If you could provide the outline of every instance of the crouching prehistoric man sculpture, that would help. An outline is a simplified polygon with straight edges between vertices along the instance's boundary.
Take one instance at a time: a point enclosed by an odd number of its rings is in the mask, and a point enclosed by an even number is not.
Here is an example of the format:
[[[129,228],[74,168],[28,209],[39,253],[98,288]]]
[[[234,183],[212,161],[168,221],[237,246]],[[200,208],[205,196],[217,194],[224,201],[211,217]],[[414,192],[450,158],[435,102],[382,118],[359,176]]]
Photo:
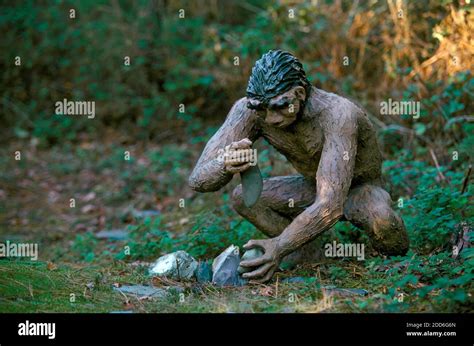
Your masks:
[[[243,172],[252,167],[250,162],[239,160],[222,161],[218,156],[225,147],[233,149],[249,149],[254,141],[262,137],[286,157],[300,175],[268,178],[264,180],[260,197],[253,206],[249,207],[243,201],[241,184],[234,190],[232,198],[235,210],[267,235],[269,239],[251,240],[245,245],[246,249],[258,247],[265,251],[261,257],[242,262],[241,266],[253,268],[244,277],[261,282],[268,281],[278,267],[283,257],[298,250],[335,224],[339,220],[347,220],[368,233],[375,249],[385,255],[401,255],[406,253],[409,244],[407,235],[402,219],[391,209],[391,197],[381,186],[381,156],[373,127],[363,110],[347,99],[311,86],[299,61],[288,52],[273,50],[265,54],[256,62],[249,80],[246,96],[235,103],[222,126],[208,142],[189,179],[189,184],[197,192],[207,192],[219,190],[231,180],[234,174]]]

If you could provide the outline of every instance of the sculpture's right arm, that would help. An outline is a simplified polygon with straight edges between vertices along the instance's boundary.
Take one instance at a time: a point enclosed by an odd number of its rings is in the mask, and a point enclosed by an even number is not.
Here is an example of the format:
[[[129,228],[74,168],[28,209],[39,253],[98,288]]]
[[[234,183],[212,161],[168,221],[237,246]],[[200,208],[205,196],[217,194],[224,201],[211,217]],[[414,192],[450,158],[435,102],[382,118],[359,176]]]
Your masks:
[[[196,165],[189,178],[189,184],[192,189],[199,192],[206,192],[217,191],[228,183],[232,178],[233,174],[226,171],[223,161],[218,160],[218,151],[226,146],[245,138],[249,138],[252,142],[259,136],[255,124],[256,117],[255,113],[247,108],[246,98],[242,98],[235,103],[229,113],[224,123],[208,142]]]

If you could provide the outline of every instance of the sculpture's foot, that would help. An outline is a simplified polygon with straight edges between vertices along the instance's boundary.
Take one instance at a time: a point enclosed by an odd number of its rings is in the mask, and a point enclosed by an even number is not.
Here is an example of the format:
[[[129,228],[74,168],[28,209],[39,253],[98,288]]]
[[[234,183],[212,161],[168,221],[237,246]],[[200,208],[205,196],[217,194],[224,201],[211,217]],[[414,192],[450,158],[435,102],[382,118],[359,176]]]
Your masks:
[[[324,256],[323,248],[320,240],[316,239],[290,254],[284,257],[280,265],[280,269],[286,270],[291,269],[295,267],[299,264],[310,263],[314,263],[320,261]]]

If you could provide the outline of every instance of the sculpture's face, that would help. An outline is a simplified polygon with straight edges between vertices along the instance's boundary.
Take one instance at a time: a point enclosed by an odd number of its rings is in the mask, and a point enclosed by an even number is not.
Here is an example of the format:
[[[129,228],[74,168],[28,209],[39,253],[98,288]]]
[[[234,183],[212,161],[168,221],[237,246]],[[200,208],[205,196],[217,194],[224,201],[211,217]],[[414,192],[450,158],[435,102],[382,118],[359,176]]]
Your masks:
[[[249,99],[249,103],[251,104],[251,108],[255,110],[259,116],[265,119],[266,123],[272,126],[280,128],[284,128],[295,122],[298,114],[306,98],[306,91],[304,87],[300,86],[296,86],[288,91],[272,98],[266,106],[260,101],[253,99]]]

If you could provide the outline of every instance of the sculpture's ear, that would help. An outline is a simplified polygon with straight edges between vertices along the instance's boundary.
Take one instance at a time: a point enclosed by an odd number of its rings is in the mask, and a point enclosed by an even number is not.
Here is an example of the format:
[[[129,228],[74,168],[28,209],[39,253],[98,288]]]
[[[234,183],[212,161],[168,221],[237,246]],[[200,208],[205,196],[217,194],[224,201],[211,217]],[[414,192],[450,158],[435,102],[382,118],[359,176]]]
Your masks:
[[[301,86],[298,86],[293,89],[293,90],[296,97],[298,99],[301,101],[304,101],[306,98],[306,92],[305,88]]]

